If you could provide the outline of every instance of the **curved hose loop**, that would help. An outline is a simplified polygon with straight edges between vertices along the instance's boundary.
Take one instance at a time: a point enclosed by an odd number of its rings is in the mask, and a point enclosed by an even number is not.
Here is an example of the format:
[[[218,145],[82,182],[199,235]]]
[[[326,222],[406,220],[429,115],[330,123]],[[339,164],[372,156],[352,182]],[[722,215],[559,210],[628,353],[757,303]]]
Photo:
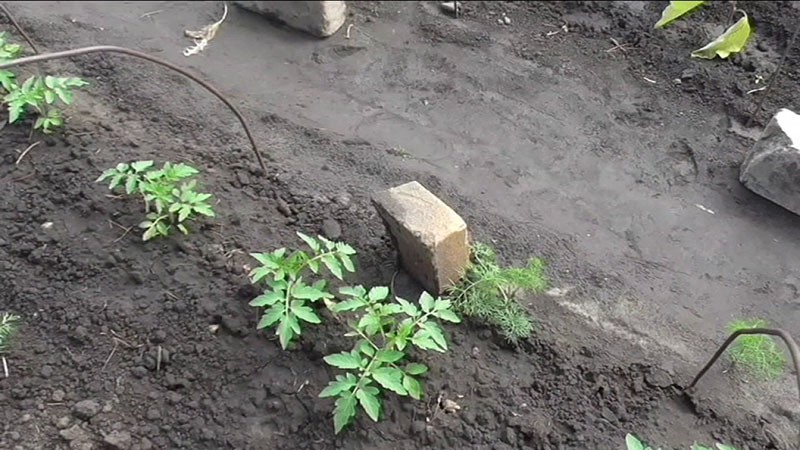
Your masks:
[[[730,345],[740,336],[745,335],[766,335],[775,336],[781,338],[787,346],[792,359],[797,379],[798,391],[800,397],[800,349],[794,339],[788,333],[781,329],[752,328],[734,331],[719,348],[716,352],[685,389],[684,392],[694,387],[713,365]],[[800,433],[797,438],[800,440]]]
[[[93,53],[119,53],[146,60],[173,70],[199,84],[219,99],[230,109],[240,122],[251,145],[256,158],[262,170],[266,175],[266,166],[248,125],[240,112],[222,93],[210,84],[191,73],[169,62],[142,52],[122,47],[101,45],[68,50],[57,52],[39,54],[15,59],[10,61],[0,62],[0,69],[55,59],[66,58]]]

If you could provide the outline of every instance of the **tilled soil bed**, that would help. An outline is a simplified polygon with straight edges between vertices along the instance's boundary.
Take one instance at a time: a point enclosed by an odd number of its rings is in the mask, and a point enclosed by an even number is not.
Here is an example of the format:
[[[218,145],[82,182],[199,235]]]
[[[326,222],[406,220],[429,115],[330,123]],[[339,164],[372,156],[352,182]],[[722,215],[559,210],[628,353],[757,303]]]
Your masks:
[[[24,325],[8,358],[10,377],[0,380],[0,448],[43,449],[78,448],[165,449],[417,449],[421,448],[552,449],[620,449],[627,431],[676,443],[718,438],[744,449],[783,448],[760,419],[729,416],[714,400],[699,401],[680,395],[679,380],[670,370],[635,361],[636,350],[590,330],[543,297],[531,309],[541,320],[535,337],[513,350],[490,330],[471,324],[449,328],[452,350],[444,355],[417,355],[434,369],[426,378],[426,402],[385,398],[386,418],[377,425],[362,417],[349,431],[334,437],[331,419],[332,401],[316,397],[335,372],[322,361],[323,356],[349,347],[336,323],[308,329],[297,347],[284,353],[272,337],[256,331],[257,312],[246,303],[257,294],[246,278],[247,253],[299,245],[294,232],[318,233],[322,228],[357,247],[360,270],[352,282],[387,286],[396,270],[394,250],[360,180],[377,178],[390,185],[414,175],[383,170],[378,149],[366,142],[349,140],[295,125],[267,111],[245,111],[258,128],[258,141],[272,154],[296,159],[271,163],[266,174],[258,168],[237,124],[228,118],[225,110],[181,78],[140,62],[109,56],[87,56],[70,63],[49,64],[46,69],[85,77],[93,85],[77,99],[64,132],[53,136],[30,135],[29,126],[6,126],[0,133],[0,306],[23,317]],[[93,183],[100,173],[118,162],[144,159],[190,163],[202,170],[201,183],[216,197],[218,217],[196,227],[194,233],[143,243],[135,226],[141,220],[140,203],[111,196],[105,186]],[[483,215],[473,223],[477,236],[498,239],[501,251],[524,232]],[[420,180],[459,210],[470,203],[434,179]],[[437,397],[457,401],[462,410],[449,415],[436,406]],[[396,288],[412,298],[418,289],[401,275]],[[48,34],[32,30],[35,38],[49,45]],[[197,104],[198,115],[186,117],[186,107]],[[41,140],[18,162],[22,150]]]

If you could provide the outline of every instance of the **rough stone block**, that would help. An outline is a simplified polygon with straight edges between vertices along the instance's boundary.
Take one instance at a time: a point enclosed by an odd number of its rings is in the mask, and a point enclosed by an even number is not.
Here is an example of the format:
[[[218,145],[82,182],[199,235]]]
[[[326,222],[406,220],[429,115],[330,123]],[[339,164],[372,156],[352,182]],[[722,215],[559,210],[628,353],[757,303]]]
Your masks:
[[[470,250],[466,223],[457,213],[418,182],[414,181],[378,193],[373,196],[373,202],[396,244],[403,267],[413,277],[431,294],[438,295],[443,293],[463,277],[470,258]]]
[[[787,109],[781,109],[771,120],[745,160],[740,169],[740,182],[751,191],[787,209],[796,214],[800,215],[800,116]]]
[[[332,35],[340,29],[346,20],[346,6],[344,1],[235,1],[234,3],[241,7],[283,22],[289,26],[309,33],[318,37],[327,37]]]

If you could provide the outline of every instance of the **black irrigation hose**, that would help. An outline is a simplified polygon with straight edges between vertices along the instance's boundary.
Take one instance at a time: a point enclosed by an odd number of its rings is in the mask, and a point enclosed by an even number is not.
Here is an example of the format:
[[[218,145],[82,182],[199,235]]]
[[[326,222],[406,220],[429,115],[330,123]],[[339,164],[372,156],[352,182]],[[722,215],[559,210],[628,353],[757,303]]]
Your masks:
[[[800,349],[794,339],[786,332],[780,329],[753,328],[751,329],[744,329],[733,332],[721,346],[708,362],[696,376],[684,391],[692,389],[713,365],[730,345],[741,335],[767,335],[780,337],[784,341],[788,348],[793,362],[798,386],[798,394],[800,397]],[[800,441],[800,434],[798,438]]]
[[[190,72],[162,59],[134,50],[122,47],[100,45],[68,50],[57,52],[40,54],[32,56],[24,57],[5,62],[0,62],[0,70],[20,65],[93,53],[107,52],[124,54],[146,60],[164,66],[181,74],[200,85],[220,99],[235,115],[241,124],[251,145],[261,169],[266,173],[266,167],[250,130],[240,112],[224,95],[211,85]]]

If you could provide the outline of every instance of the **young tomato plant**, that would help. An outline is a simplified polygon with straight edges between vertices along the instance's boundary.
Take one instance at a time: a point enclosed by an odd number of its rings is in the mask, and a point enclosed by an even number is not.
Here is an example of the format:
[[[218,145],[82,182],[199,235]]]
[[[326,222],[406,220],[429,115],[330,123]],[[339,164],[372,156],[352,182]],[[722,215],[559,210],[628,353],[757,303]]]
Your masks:
[[[266,308],[257,327],[259,329],[272,327],[277,324],[276,331],[282,348],[286,349],[292,340],[302,334],[301,321],[317,325],[322,321],[309,304],[322,300],[329,300],[334,297],[328,290],[328,282],[322,278],[311,284],[303,278],[308,275],[319,275],[323,267],[341,281],[345,272],[354,272],[355,268],[351,258],[356,252],[352,247],[344,243],[331,241],[321,236],[316,239],[299,232],[296,234],[311,248],[311,254],[298,250],[288,255],[286,248],[281,248],[269,253],[258,253],[250,254],[261,264],[250,272],[250,277],[253,284],[266,283],[265,292],[249,302],[252,307]]]
[[[183,164],[174,164],[167,162],[159,169],[154,169],[153,161],[140,161],[131,163],[122,163],[103,172],[96,182],[108,181],[111,191],[122,187],[127,195],[142,195],[145,206],[146,220],[140,223],[139,227],[145,230],[142,237],[144,241],[160,236],[169,236],[174,226],[184,234],[189,234],[188,222],[200,216],[216,217],[210,202],[211,194],[195,192],[196,181],[191,178],[199,173],[196,168]]]
[[[378,421],[381,414],[381,401],[382,391],[390,391],[401,396],[409,396],[418,400],[423,396],[423,389],[417,377],[427,372],[428,368],[423,364],[407,361],[410,347],[446,353],[448,347],[443,330],[434,319],[457,323],[461,321],[453,311],[451,302],[440,298],[435,299],[424,291],[419,300],[419,306],[400,298],[393,302],[386,302],[390,290],[386,287],[374,287],[368,291],[362,286],[343,288],[339,291],[346,299],[328,306],[336,314],[357,313],[357,320],[350,324],[352,331],[345,335],[358,338],[352,351],[328,355],[324,359],[327,364],[346,371],[343,375],[337,375],[320,394],[321,398],[336,397],[334,413],[334,429],[337,434],[353,421],[358,404],[373,421]]]

